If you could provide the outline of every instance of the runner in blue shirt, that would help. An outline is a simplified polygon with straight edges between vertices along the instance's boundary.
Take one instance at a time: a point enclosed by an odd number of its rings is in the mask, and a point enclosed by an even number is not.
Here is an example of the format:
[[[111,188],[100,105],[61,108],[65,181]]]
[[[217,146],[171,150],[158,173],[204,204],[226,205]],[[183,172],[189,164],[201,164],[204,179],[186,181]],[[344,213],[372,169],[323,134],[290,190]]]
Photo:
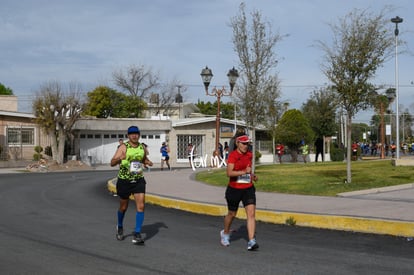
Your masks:
[[[161,148],[160,147],[161,159],[161,169],[162,171],[164,166],[164,162],[165,162],[168,168],[168,170],[171,170],[169,162],[169,154],[170,150],[166,142],[163,142]]]

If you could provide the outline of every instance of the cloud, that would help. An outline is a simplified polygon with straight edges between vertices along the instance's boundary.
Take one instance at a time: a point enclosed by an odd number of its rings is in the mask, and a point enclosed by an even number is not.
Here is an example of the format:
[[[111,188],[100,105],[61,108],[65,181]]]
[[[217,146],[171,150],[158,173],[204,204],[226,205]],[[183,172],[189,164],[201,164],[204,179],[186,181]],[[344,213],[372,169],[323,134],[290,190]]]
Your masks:
[[[199,98],[213,102],[213,98],[204,97],[200,74],[201,69],[207,65],[214,70],[212,85],[222,86],[227,84],[226,72],[239,63],[231,41],[232,31],[229,25],[230,19],[238,13],[240,1],[230,0],[197,1],[175,0],[117,0],[60,0],[56,1],[36,0],[3,0],[0,12],[0,82],[11,88],[23,102],[29,103],[33,93],[46,81],[55,80],[66,82],[77,81],[89,90],[101,82],[111,83],[111,75],[114,70],[134,64],[144,64],[160,72],[162,79],[177,79],[188,86],[187,99],[195,102]],[[373,1],[337,1],[315,0],[275,1],[267,0],[259,1],[247,0],[246,5],[247,13],[255,9],[259,10],[265,19],[271,23],[273,31],[288,36],[277,45],[276,52],[281,60],[277,68],[282,84],[283,97],[298,109],[315,87],[324,85],[327,81],[319,69],[323,53],[314,46],[316,40],[329,41],[332,35],[327,23],[334,22],[354,8],[379,10],[389,3],[385,0]],[[400,56],[400,76],[401,94],[403,104],[409,106],[409,102],[414,102],[410,85],[412,56]],[[401,0],[394,11],[405,20],[401,28],[401,35],[409,46],[414,39],[409,31],[410,11],[414,6],[411,1]],[[392,84],[394,80],[394,67],[391,59],[379,72],[375,82]]]

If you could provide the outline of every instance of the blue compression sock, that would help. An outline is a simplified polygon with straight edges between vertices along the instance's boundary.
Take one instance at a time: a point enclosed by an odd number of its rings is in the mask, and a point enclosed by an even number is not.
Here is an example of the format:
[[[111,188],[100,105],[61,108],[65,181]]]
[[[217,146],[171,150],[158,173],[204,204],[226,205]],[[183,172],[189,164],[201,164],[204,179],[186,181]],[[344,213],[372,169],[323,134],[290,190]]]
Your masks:
[[[117,214],[118,226],[119,227],[123,227],[123,221],[125,214],[125,212],[122,212],[118,210]]]
[[[136,223],[135,232],[141,232],[141,228],[144,220],[144,212],[138,212],[137,210],[136,215]]]

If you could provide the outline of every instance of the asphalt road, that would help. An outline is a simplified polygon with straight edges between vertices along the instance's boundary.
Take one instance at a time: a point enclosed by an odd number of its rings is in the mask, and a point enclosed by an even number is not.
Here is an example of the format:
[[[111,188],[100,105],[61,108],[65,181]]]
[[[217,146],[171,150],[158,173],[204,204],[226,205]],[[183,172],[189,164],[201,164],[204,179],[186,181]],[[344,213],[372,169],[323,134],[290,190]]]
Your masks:
[[[116,212],[119,198],[109,195],[106,189],[106,180],[114,176],[115,171],[95,171],[91,172],[53,173],[29,173],[0,175],[0,274],[184,274],[414,274],[414,242],[407,242],[404,238],[294,227],[262,223],[258,223],[257,236],[260,247],[258,252],[247,252],[246,247],[246,231],[242,220],[235,220],[231,246],[226,248],[219,245],[219,231],[222,227],[222,218],[199,215],[151,205],[147,205],[143,230],[146,241],[145,246],[133,246],[129,235],[125,241],[116,241],[115,235]],[[133,231],[135,213],[132,203],[125,220],[126,231]]]

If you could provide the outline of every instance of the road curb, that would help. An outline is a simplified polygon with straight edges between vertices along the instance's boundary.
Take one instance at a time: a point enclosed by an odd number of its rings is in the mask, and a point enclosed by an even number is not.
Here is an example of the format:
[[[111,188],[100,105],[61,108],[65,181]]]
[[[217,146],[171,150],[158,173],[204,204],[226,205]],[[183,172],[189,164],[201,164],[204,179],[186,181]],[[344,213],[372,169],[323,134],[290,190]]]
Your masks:
[[[256,209],[256,220],[269,223],[292,225],[325,229],[366,233],[407,237],[414,236],[414,222],[410,222],[391,220],[375,219],[345,216],[326,215],[306,213],[286,212]],[[224,216],[227,212],[226,206],[213,204],[194,202],[160,196],[146,193],[146,200],[147,203],[194,213],[199,214],[203,214],[215,216]],[[107,182],[108,192],[116,194],[116,186],[114,182],[115,179],[112,179]],[[246,219],[245,211],[238,211],[237,218]]]
[[[400,190],[413,188],[414,186],[413,182],[408,184],[406,184],[391,186],[376,188],[369,189],[356,191],[346,192],[337,194],[338,197],[349,197],[361,195],[373,194],[387,192],[395,191]]]

